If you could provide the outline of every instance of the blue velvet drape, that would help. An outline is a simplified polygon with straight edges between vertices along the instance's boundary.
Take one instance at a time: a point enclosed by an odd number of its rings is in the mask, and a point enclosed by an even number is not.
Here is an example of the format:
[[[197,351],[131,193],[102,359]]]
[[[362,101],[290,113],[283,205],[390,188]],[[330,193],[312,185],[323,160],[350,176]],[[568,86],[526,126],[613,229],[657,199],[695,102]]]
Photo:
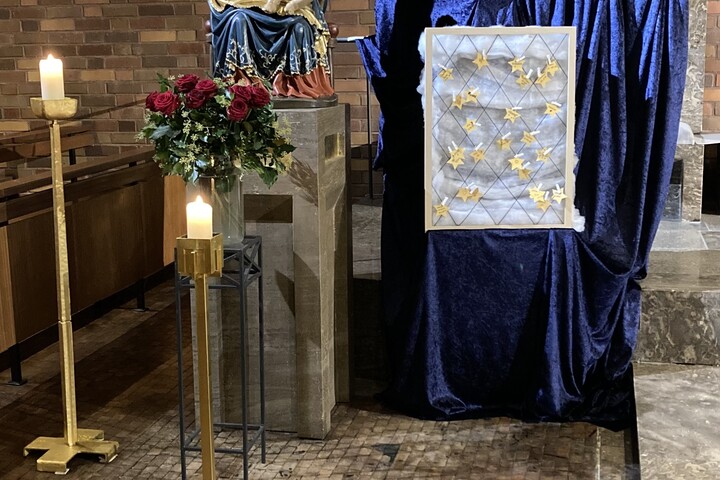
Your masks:
[[[508,415],[530,420],[587,420],[619,426],[629,420],[630,364],[640,318],[640,289],[635,280],[644,277],[649,251],[660,219],[672,166],[685,81],[688,7],[686,0],[511,0],[467,1],[376,0],[377,35],[358,44],[382,110],[382,148],[375,163],[385,171],[382,253],[384,300],[394,378],[383,398],[406,413],[426,418],[449,419],[488,415]],[[576,152],[578,156],[576,206],[586,218],[586,230],[506,230],[423,232],[423,114],[417,87],[422,66],[417,50],[418,38],[425,27],[448,22],[448,15],[461,25],[573,25],[577,27]]]

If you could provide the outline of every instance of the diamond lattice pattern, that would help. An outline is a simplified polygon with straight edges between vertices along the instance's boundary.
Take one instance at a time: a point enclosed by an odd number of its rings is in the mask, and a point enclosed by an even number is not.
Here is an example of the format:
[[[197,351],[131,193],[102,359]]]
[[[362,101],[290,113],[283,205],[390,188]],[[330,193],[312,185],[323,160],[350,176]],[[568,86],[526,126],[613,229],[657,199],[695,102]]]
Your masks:
[[[430,188],[432,200],[432,223],[435,228],[451,227],[546,226],[550,228],[566,225],[566,204],[572,198],[561,198],[567,189],[566,178],[573,156],[567,149],[568,81],[568,34],[494,34],[462,35],[450,33],[432,36],[432,68],[425,67],[432,75],[432,99],[426,99],[426,108],[432,111],[432,142],[428,149],[431,163]],[[510,161],[514,156],[520,164],[515,170]],[[514,73],[511,61],[522,65]],[[471,154],[478,149],[485,157],[476,152],[478,159]],[[549,108],[557,111],[547,114]],[[510,117],[518,114],[514,122]],[[558,189],[561,195],[553,196]]]

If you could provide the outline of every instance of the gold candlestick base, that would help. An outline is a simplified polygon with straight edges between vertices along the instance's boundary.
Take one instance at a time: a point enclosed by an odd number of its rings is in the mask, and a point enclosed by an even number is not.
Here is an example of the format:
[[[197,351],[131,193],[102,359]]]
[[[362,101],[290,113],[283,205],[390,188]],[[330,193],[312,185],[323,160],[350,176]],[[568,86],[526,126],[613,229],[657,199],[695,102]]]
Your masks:
[[[83,454],[99,455],[101,463],[110,463],[116,458],[119,447],[119,442],[104,440],[104,434],[103,430],[77,429],[77,443],[69,446],[66,437],[39,437],[24,448],[24,457],[34,451],[47,451],[37,461],[37,470],[43,472],[50,472],[58,474],[66,474],[70,469],[66,466],[76,455]]]
[[[223,235],[215,235],[210,239],[194,239],[183,237],[177,238],[177,267],[180,274],[192,276],[195,283],[197,331],[198,366],[200,405],[200,435],[203,480],[216,480],[215,465],[211,381],[209,354],[208,315],[207,297],[208,293],[207,276],[221,276],[223,264]]]
[[[34,115],[51,121],[50,130],[52,169],[53,210],[55,241],[60,367],[64,422],[64,434],[63,438],[47,437],[39,437],[24,448],[25,457],[32,451],[46,451],[37,461],[37,471],[64,474],[68,472],[68,462],[78,454],[97,454],[103,462],[110,462],[116,457],[119,446],[118,442],[104,440],[104,432],[100,430],[79,429],[77,425],[76,399],[75,392],[73,335],[71,317],[68,258],[62,162],[61,136],[58,120],[73,118],[77,111],[77,100],[70,98],[55,100],[44,100],[40,98],[31,98],[31,105]]]
[[[63,120],[73,118],[77,112],[78,101],[74,98],[66,98],[55,100],[45,100],[35,97],[30,99],[32,111],[37,117],[49,120]]]

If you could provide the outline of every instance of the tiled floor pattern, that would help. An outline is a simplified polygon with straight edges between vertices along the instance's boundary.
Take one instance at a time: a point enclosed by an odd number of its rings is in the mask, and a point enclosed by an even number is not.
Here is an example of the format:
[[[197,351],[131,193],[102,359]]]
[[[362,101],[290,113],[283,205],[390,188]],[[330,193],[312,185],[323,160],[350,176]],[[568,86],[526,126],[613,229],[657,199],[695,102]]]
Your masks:
[[[607,431],[587,424],[528,424],[504,418],[448,422],[421,421],[383,410],[371,400],[361,400],[337,408],[333,418],[333,430],[324,441],[301,440],[285,433],[269,433],[267,464],[259,464],[259,451],[252,452],[250,475],[252,479],[445,478],[472,479],[611,479],[634,478],[633,468],[625,465],[627,446],[624,434]],[[78,413],[80,427],[105,429],[106,437],[121,442],[120,456],[107,466],[83,457],[73,461],[67,478],[88,479],[180,479],[178,436],[174,313],[171,284],[153,290],[148,297],[150,312],[135,313],[130,303],[75,333]],[[30,381],[22,387],[0,386],[0,479],[52,479],[53,475],[36,472],[34,459],[22,457],[22,447],[39,435],[62,435],[61,406],[56,347],[50,347],[23,363],[24,373]],[[218,455],[219,478],[240,478],[241,457]],[[193,456],[189,464],[190,478],[199,478],[200,461]],[[9,377],[8,371],[0,373],[2,383]]]

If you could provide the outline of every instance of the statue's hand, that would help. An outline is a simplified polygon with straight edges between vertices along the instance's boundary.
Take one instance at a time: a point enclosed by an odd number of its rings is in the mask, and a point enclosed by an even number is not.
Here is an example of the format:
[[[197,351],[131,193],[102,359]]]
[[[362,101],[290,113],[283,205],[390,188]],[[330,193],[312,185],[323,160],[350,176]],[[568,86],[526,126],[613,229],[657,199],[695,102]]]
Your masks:
[[[312,4],[312,0],[290,0],[285,7],[285,11],[290,14],[293,14],[299,11],[299,10]]]
[[[281,2],[281,0],[268,0],[265,5],[261,7],[265,12],[270,13],[276,13],[278,9]]]

